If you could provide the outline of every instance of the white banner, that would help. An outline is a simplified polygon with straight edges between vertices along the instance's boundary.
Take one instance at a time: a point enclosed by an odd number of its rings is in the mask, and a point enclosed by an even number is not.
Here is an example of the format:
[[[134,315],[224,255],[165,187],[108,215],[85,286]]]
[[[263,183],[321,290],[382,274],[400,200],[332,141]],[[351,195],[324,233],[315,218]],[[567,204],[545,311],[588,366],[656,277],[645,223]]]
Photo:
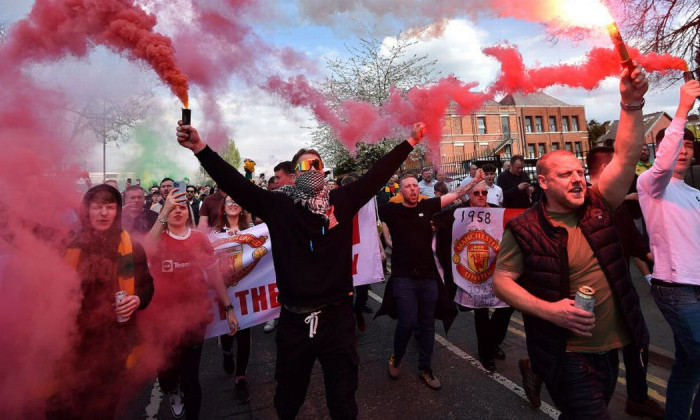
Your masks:
[[[509,306],[494,295],[492,287],[493,275],[504,229],[504,214],[507,209],[497,208],[488,208],[466,207],[456,209],[454,213],[454,222],[452,228],[452,274],[455,283],[458,287],[455,297],[455,302],[466,307],[477,308],[496,308]]]
[[[226,233],[210,234],[209,238],[219,259],[221,271],[226,282],[228,295],[233,305],[240,329],[248,328],[278,317],[281,305],[276,301],[278,292],[272,256],[271,242],[266,224],[261,224],[233,235]],[[352,257],[353,281],[356,286],[380,281],[384,279],[379,247],[376,213],[373,199],[360,209],[354,220]],[[223,308],[214,298],[212,306],[214,321],[207,327],[206,338],[213,337],[230,332]]]
[[[375,201],[373,198],[359,210],[354,219],[352,256],[353,260],[353,282],[355,286],[363,285],[383,281],[384,277],[380,251],[380,241],[378,235]]]

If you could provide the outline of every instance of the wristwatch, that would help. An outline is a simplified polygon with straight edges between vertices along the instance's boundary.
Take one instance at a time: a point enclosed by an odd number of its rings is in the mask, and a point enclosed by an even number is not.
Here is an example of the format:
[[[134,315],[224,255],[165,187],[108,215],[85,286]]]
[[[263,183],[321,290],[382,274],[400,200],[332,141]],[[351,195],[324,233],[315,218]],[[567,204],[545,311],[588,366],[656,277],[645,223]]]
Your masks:
[[[232,304],[230,304],[224,308],[226,312],[231,311],[233,311],[234,308]]]

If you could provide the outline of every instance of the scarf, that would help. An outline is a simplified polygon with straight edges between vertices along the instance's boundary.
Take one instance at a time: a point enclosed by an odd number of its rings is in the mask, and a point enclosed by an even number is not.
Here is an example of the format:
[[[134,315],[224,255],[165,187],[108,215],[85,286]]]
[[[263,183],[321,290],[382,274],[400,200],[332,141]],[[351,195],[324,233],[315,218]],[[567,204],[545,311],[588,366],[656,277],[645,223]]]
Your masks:
[[[131,240],[129,234],[125,231],[121,231],[120,240],[118,248],[117,269],[118,280],[119,286],[119,290],[125,290],[128,295],[133,295],[135,290],[134,287],[134,271],[133,250]],[[71,247],[67,249],[65,259],[68,265],[74,268],[78,267],[82,250],[80,247]]]
[[[296,184],[293,186],[284,186],[275,190],[275,192],[281,192],[294,200],[294,203],[300,203],[310,211],[315,214],[321,215],[325,221],[334,221],[333,207],[329,205],[329,196],[330,188],[326,185],[324,172],[318,171],[310,170],[305,172],[296,178]]]

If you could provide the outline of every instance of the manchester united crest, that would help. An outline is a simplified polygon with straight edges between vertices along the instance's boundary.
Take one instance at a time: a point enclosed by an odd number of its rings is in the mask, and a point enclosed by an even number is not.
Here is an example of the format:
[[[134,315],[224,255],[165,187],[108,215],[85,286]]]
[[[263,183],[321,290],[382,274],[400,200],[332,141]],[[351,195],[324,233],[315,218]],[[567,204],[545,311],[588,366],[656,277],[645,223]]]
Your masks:
[[[268,237],[264,236],[257,237],[251,234],[235,234],[213,241],[212,246],[216,248],[226,245],[228,245],[222,249],[217,250],[216,253],[219,258],[219,265],[225,281],[226,287],[234,286],[254,269],[262,257],[267,254],[268,250],[264,245]],[[248,247],[252,249],[252,262],[248,265],[244,267],[243,260],[244,247]]]
[[[483,230],[470,230],[454,242],[452,262],[456,265],[457,272],[466,280],[472,283],[477,284],[484,282],[490,278],[495,270],[495,264],[496,256],[500,249],[500,242]]]

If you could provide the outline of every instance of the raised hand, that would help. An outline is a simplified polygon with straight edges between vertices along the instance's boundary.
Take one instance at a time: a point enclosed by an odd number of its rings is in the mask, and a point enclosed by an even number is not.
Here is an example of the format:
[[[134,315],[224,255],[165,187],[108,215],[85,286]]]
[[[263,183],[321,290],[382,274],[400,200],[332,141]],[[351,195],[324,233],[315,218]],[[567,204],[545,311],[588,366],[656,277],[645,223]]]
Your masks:
[[[177,140],[180,145],[191,150],[195,153],[198,153],[206,147],[206,143],[202,141],[196,129],[190,125],[184,125],[180,119],[176,128],[176,134]]]

